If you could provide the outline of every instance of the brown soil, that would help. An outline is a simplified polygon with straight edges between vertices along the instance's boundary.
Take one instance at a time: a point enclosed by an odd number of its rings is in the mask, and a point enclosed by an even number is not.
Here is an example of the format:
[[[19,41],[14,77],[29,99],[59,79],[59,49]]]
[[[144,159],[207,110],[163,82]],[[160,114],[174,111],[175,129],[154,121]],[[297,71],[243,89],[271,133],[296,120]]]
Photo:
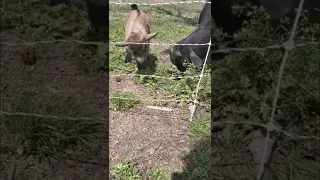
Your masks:
[[[110,94],[116,91],[126,91],[134,93],[134,94],[144,100],[138,108],[125,112],[119,112],[110,110],[110,164],[111,166],[125,158],[131,158],[135,159],[141,169],[148,170],[156,168],[166,168],[170,170],[176,170],[183,167],[183,163],[180,159],[189,152],[188,137],[188,122],[180,119],[179,110],[178,108],[171,108],[174,110],[170,112],[149,109],[145,106],[150,105],[150,101],[155,98],[150,96],[145,88],[138,85],[130,79],[123,77],[121,81],[117,82],[115,78],[111,77],[110,80]]]
[[[128,77],[121,77],[121,81],[117,82],[113,76],[110,79],[110,90],[106,84],[108,77],[107,73],[97,72],[86,74],[80,70],[75,62],[76,44],[53,44],[33,46],[38,58],[34,65],[28,65],[24,63],[20,55],[26,52],[31,46],[1,46],[1,109],[10,112],[12,104],[17,103],[22,97],[33,97],[41,101],[50,96],[58,95],[75,99],[85,111],[86,117],[97,118],[109,118],[110,134],[110,150],[108,144],[108,134],[107,123],[102,127],[101,136],[90,150],[84,150],[77,152],[73,151],[67,154],[67,158],[62,161],[53,161],[51,166],[47,163],[37,164],[34,158],[30,157],[26,159],[19,157],[9,140],[2,132],[0,165],[1,173],[1,179],[5,180],[14,179],[18,180],[37,179],[49,180],[64,179],[86,179],[103,180],[108,177],[108,152],[110,151],[110,166],[114,165],[124,158],[131,158],[135,159],[139,167],[146,170],[158,168],[165,168],[174,171],[183,167],[182,157],[189,152],[188,135],[188,122],[180,119],[179,108],[173,106],[173,112],[166,112],[147,109],[145,105],[153,105],[149,102],[156,97],[149,96],[149,91]],[[118,91],[129,91],[144,100],[135,109],[125,112],[120,112],[109,109],[108,98],[108,92],[112,93]],[[1,37],[2,42],[14,42],[15,39],[3,33]],[[156,98],[168,96],[166,94],[158,94]]]

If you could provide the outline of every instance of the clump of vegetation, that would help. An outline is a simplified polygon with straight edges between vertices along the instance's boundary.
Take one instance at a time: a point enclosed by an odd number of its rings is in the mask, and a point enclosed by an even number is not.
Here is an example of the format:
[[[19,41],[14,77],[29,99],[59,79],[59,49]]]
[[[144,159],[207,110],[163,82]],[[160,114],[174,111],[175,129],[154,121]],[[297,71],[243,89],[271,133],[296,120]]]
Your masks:
[[[132,93],[128,92],[115,92],[112,97],[110,97],[111,104],[115,107],[116,110],[125,111],[132,109],[137,106],[140,102],[138,98]]]
[[[107,51],[105,47],[101,45],[95,47],[91,45],[83,45],[78,47],[76,55],[77,58],[74,61],[74,62],[78,69],[85,73],[89,74],[93,72],[97,72],[99,70],[105,70],[108,66],[108,57],[106,54]]]
[[[79,11],[76,6],[68,6],[62,3],[54,6],[50,5],[50,0],[23,1],[15,0],[12,1],[4,1],[2,4],[0,13],[1,15],[1,24],[3,29],[14,29],[14,35],[20,39],[27,41],[37,41],[53,39],[55,38],[70,37],[70,36],[78,39],[86,34],[89,27],[89,24],[85,17],[86,17],[86,11]]]
[[[187,104],[194,100],[197,86],[199,81],[200,72],[195,70],[194,66],[189,64],[189,69],[182,75],[171,63],[168,57],[162,57],[158,54],[169,46],[151,46],[151,52],[150,59],[155,62],[153,67],[145,71],[138,71],[135,64],[124,64],[125,54],[125,50],[122,48],[110,46],[109,53],[109,67],[111,72],[118,73],[131,73],[151,76],[138,76],[133,78],[136,82],[141,84],[148,88],[150,92],[156,94],[155,92],[167,94],[166,100],[175,100],[180,101],[179,105],[184,109],[188,109]],[[124,178],[131,179],[179,179],[209,179],[210,175],[210,139],[210,113],[204,110],[210,106],[211,96],[211,70],[209,66],[205,67],[204,76],[201,80],[197,100],[206,106],[206,108],[198,107],[197,115],[194,119],[194,123],[190,124],[190,141],[195,144],[195,148],[200,146],[196,142],[200,140],[207,140],[200,142],[208,145],[204,148],[198,149],[190,157],[186,158],[186,162],[190,164],[190,168],[180,169],[185,172],[174,174],[171,172],[163,170],[157,170],[150,172],[144,172],[134,173],[138,176],[131,175]],[[144,6],[143,9],[146,13],[153,12],[149,20],[152,32],[158,32],[158,34],[151,42],[171,43],[175,43],[179,40],[184,38],[191,33],[197,28],[199,15],[202,8],[202,4],[195,4],[197,7],[186,5],[173,6],[167,5],[165,8]],[[127,18],[128,9],[116,6],[110,10],[110,42],[116,42],[123,41],[125,33],[125,26]],[[154,105],[167,106],[172,103],[156,101]],[[122,172],[118,167],[118,171],[112,171],[117,175],[121,176]],[[199,109],[202,109],[200,113]]]
[[[168,172],[164,170],[155,170],[149,173],[144,173],[140,172],[136,166],[136,165],[133,160],[129,159],[130,160],[124,160],[115,165],[110,171],[110,175],[117,180],[141,180],[145,179],[156,180],[169,180],[170,178],[170,174],[168,174]]]
[[[52,97],[41,103],[31,99],[24,99],[12,107],[12,112],[34,113],[48,115],[42,117],[30,115],[26,116],[17,115],[5,117],[4,122],[9,132],[14,138],[20,148],[20,153],[26,156],[35,156],[41,158],[57,158],[68,150],[75,149],[79,147],[90,147],[90,145],[96,137],[98,129],[98,127],[102,124],[93,120],[88,120],[76,119],[82,116],[81,110],[78,105],[74,103],[71,99],[67,99],[59,97]],[[53,116],[66,117],[70,117],[75,119],[57,118]]]
[[[280,65],[284,51],[281,49],[273,49],[271,50],[256,52],[235,52],[225,57],[223,61],[217,61],[213,65],[213,86],[213,110],[217,112],[229,107],[236,107],[227,113],[230,114],[245,115],[246,118],[260,117],[262,121],[268,121],[271,104],[274,93],[276,80],[278,76]],[[290,54],[282,82],[281,93],[279,104],[279,109],[282,109],[281,117],[276,117],[283,125],[288,125],[299,119],[297,115],[300,113],[307,115],[306,117],[311,118],[318,108],[317,101],[319,104],[319,87],[317,81],[319,72],[319,51],[317,46],[310,45],[305,47],[298,47],[295,51]],[[253,21],[244,28],[237,36],[240,40],[243,37],[251,37],[266,36],[268,34],[270,39],[283,39],[288,38],[288,33],[281,33],[275,28],[269,27],[268,32],[264,30],[268,19],[263,18],[264,14],[258,11]],[[308,24],[308,22],[301,19],[299,31],[296,40],[306,39],[310,39],[314,33],[320,30],[320,25]],[[238,47],[263,47],[275,43],[274,40],[270,41],[256,40],[243,41],[237,44]],[[303,111],[296,112],[303,106]]]
[[[284,50],[279,48],[262,51],[232,52],[222,60],[214,61],[212,72],[212,109],[213,121],[250,121],[263,124],[269,121],[280,65],[284,54]],[[320,75],[319,62],[320,55],[318,45],[309,45],[302,47],[296,47],[289,55],[282,80],[281,90],[276,113],[274,121],[279,128],[294,134],[310,136],[317,134],[319,127],[319,116],[320,101],[319,94],[319,73]],[[285,42],[289,37],[292,25],[286,21],[277,26],[272,25],[266,15],[264,9],[260,8],[250,12],[253,19],[250,23],[245,23],[243,28],[239,33],[235,35],[237,42],[235,46],[241,48],[252,47],[264,47]],[[248,135],[255,128],[250,125],[229,125],[223,131],[215,134],[215,145],[221,147],[219,150],[223,153],[226,160],[224,163],[232,162],[236,159],[243,161],[241,157],[251,140]],[[277,142],[282,145],[274,150],[286,154],[285,160],[288,163],[300,162],[304,160],[303,154],[307,151],[302,147],[307,141],[292,141],[289,137],[284,136]],[[307,18],[301,18],[298,27],[295,40],[297,44],[302,41],[319,41],[319,37],[315,36],[320,30],[319,24],[311,24]],[[287,167],[282,167],[275,165],[282,170],[275,173],[276,177],[286,177],[286,179],[292,179],[284,172],[295,171]],[[247,170],[229,172],[225,167],[228,177],[239,178],[243,175],[247,174]],[[294,148],[294,157],[287,157]],[[305,12],[301,17],[309,17]],[[314,168],[309,172],[316,172]],[[317,156],[315,153],[311,156]],[[302,178],[297,176],[297,179]]]
[[[94,41],[102,42],[106,32],[104,31],[98,34],[93,31],[87,16],[85,5],[85,1],[73,1],[68,5],[60,1],[53,2],[52,0],[32,1],[22,1],[14,0],[12,1],[4,1],[0,9],[1,23],[2,31],[10,31],[10,34],[21,41],[26,41],[30,42],[66,39],[71,38],[75,40]],[[85,45],[81,45],[74,43],[77,47],[74,60],[75,65],[84,72],[88,73],[93,71],[96,69],[101,69],[105,70],[108,65],[108,58],[106,49],[101,46],[93,45],[89,44]]]
[[[126,160],[128,161],[124,161],[117,164],[110,170],[110,175],[115,177],[116,180],[134,179],[137,180],[142,179],[142,178],[138,170],[135,166],[134,162],[131,160]]]

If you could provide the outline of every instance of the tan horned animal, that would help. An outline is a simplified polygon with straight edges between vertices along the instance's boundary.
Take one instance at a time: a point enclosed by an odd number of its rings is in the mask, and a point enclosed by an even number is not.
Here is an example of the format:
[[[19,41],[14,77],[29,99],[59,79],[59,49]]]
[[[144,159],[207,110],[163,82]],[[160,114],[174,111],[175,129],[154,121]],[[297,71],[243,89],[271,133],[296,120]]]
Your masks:
[[[136,4],[132,4],[131,7],[131,12],[130,12],[126,26],[125,39],[125,43],[116,45],[122,47],[126,47],[126,56],[125,60],[127,63],[131,63],[132,59],[133,59],[137,60],[137,64],[138,68],[142,65],[147,61],[150,49],[149,50],[150,45],[148,44],[130,44],[133,43],[149,43],[151,39],[155,37],[158,33],[150,33],[150,29],[148,21],[147,16],[142,10],[139,10]]]

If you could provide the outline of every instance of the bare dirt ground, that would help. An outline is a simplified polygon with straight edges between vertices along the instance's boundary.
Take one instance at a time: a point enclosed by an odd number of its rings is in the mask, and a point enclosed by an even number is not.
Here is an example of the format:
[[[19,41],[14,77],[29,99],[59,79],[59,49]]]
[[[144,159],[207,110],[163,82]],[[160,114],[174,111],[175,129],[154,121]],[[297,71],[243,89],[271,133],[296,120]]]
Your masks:
[[[188,133],[188,122],[179,118],[180,116],[179,108],[173,108],[173,111],[169,112],[147,109],[148,101],[153,99],[153,97],[149,95],[147,90],[134,82],[129,77],[123,77],[121,81],[117,82],[115,77],[110,77],[110,92],[111,94],[116,91],[127,92],[131,92],[142,99],[141,105],[136,109],[125,112],[119,112],[110,110],[110,164],[111,166],[123,159],[130,158],[135,159],[140,169],[149,170],[156,168],[161,169],[168,169],[173,171],[182,168],[184,165],[181,159],[189,152]],[[158,99],[162,98],[160,94],[157,98]]]
[[[19,54],[25,51],[26,47],[14,46],[1,46],[1,100],[2,110],[10,112],[12,104],[17,103],[21,97],[33,97],[41,102],[49,96],[56,95],[75,98],[85,111],[87,117],[98,118],[107,118],[110,112],[110,151],[107,145],[108,135],[107,125],[101,128],[101,138],[97,140],[95,147],[88,151],[71,152],[67,154],[68,158],[63,161],[53,161],[53,165],[35,163],[35,159],[31,157],[25,159],[17,155],[14,149],[9,148],[12,144],[8,138],[2,138],[1,145],[1,180],[14,179],[20,180],[29,179],[42,179],[46,180],[61,179],[106,179],[108,174],[108,149],[110,153],[110,165],[113,165],[123,158],[135,158],[140,168],[145,169],[165,168],[173,171],[184,167],[182,157],[189,152],[188,135],[188,122],[181,120],[178,108],[173,108],[173,112],[164,112],[147,109],[144,102],[136,109],[126,112],[109,111],[108,102],[107,75],[99,72],[88,75],[79,70],[73,60],[75,55],[76,45],[70,44],[51,44],[47,45],[36,45],[38,60],[35,65],[24,65]],[[122,78],[119,83],[111,76],[110,81],[110,93],[117,91],[130,91],[145,101],[153,99],[146,88],[139,85],[128,77]],[[2,42],[11,42],[15,40],[7,34],[2,34],[1,38]],[[157,99],[162,96],[158,94]]]
[[[40,102],[44,100],[49,96],[59,95],[75,99],[85,110],[86,117],[97,118],[108,118],[108,91],[106,84],[107,76],[102,74],[90,75],[82,74],[70,60],[72,58],[75,48],[72,44],[53,44],[49,45],[39,45],[35,47],[38,55],[38,60],[36,64],[32,66],[27,66],[23,64],[19,55],[24,49],[21,47],[1,46],[1,109],[10,112],[10,106],[19,101],[23,97],[32,97]],[[9,149],[13,142],[3,136],[1,142],[1,179],[5,180],[14,179],[18,180],[35,179],[104,179],[108,178],[108,148],[107,144],[108,134],[107,124],[101,128],[101,136],[90,151],[83,150],[68,153],[63,161],[53,161],[53,167],[46,163],[39,165],[34,158],[30,157],[26,159],[18,156],[14,149]],[[6,42],[14,41],[6,35],[2,34],[1,40]]]

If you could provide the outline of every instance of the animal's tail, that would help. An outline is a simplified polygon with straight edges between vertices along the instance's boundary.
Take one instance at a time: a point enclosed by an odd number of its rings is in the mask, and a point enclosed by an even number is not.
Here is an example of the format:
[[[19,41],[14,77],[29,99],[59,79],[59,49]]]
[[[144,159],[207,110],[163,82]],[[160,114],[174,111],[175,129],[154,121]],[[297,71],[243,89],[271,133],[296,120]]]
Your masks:
[[[131,11],[136,10],[138,10],[138,8],[137,4],[133,4],[129,7],[131,7]]]

